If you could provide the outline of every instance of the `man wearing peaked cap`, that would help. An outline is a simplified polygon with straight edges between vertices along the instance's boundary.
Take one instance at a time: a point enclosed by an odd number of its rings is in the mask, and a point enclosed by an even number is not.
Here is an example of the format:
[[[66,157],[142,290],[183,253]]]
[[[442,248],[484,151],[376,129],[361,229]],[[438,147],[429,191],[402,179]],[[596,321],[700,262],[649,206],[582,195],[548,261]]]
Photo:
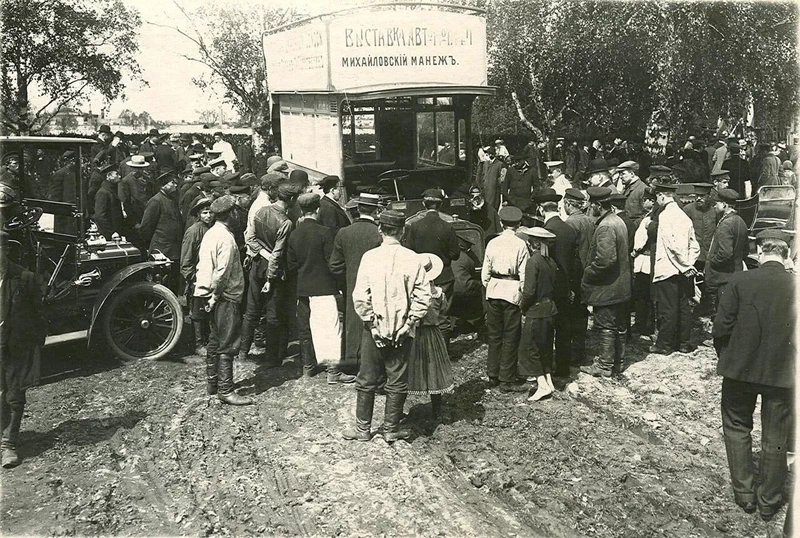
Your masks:
[[[584,208],[588,201],[588,195],[577,189],[568,189],[565,194],[565,210],[568,216],[565,222],[576,232],[576,243],[577,259],[575,263],[575,269],[576,280],[580,279],[589,262],[589,251],[595,227],[594,219],[584,213]],[[585,342],[588,325],[588,312],[580,285],[576,285],[575,296],[569,307],[571,345],[572,366],[581,366],[586,360]]]
[[[380,195],[361,192],[358,197],[356,206],[359,216],[352,224],[341,229],[335,235],[333,249],[329,261],[329,268],[333,274],[345,278],[346,288],[345,297],[351,297],[354,289],[357,275],[364,253],[380,245],[382,240],[378,227],[377,216],[380,209]],[[343,364],[348,367],[353,367],[357,365],[364,327],[354,308],[352,301],[347,299],[345,313],[344,353]]]
[[[718,354],[717,373],[722,376],[721,417],[734,501],[748,513],[757,510],[765,521],[772,519],[783,503],[783,492],[787,476],[786,457],[791,445],[793,394],[795,389],[797,348],[796,338],[797,316],[796,277],[785,270],[789,252],[787,244],[768,231],[759,233],[759,268],[731,275],[726,285],[719,289],[719,305],[712,332],[715,348]],[[751,434],[758,396],[761,400],[761,444],[758,482],[755,478]]]
[[[204,236],[214,223],[215,215],[210,208],[214,200],[206,197],[197,201],[190,210],[190,214],[198,220],[188,227],[184,234],[181,246],[180,271],[186,283],[186,294],[187,304],[193,328],[195,345],[195,354],[206,357],[209,334],[209,324],[208,313],[200,307],[205,304],[194,300],[194,292],[197,267],[199,260],[200,245]]]
[[[181,250],[181,242],[184,231],[183,220],[181,216],[178,202],[176,178],[170,174],[166,179],[158,192],[147,202],[138,230],[141,237],[148,246],[148,254],[150,255],[157,250],[173,261],[179,261]],[[174,292],[179,293],[179,264],[172,263],[168,285]]]
[[[334,234],[351,223],[350,218],[344,208],[343,209],[338,200],[342,193],[340,185],[342,180],[337,176],[333,175],[324,177],[318,184],[323,192],[323,196],[320,202],[320,209],[318,219],[319,223],[333,230]]]
[[[639,224],[644,215],[644,210],[642,206],[642,199],[647,186],[638,176],[639,165],[634,161],[625,161],[618,166],[620,180],[623,186],[622,194],[626,197],[625,210],[635,226]]]
[[[504,183],[501,186],[503,200],[525,212],[532,208],[531,194],[535,181],[538,177],[537,171],[530,167],[524,155],[511,156],[511,165],[506,168],[506,174]]]
[[[219,157],[209,160],[208,166],[213,174],[219,177],[223,177],[226,173],[227,165],[225,159],[221,157]]]
[[[508,206],[501,208],[499,216],[503,224],[503,232],[488,242],[480,275],[486,291],[486,323],[488,347],[487,371],[491,384],[500,386],[503,391],[526,391],[518,383],[517,359],[521,326],[521,315],[519,307],[525,282],[524,268],[529,256],[527,244],[515,234],[523,214],[518,208]]]
[[[718,290],[736,273],[742,271],[743,262],[749,251],[749,242],[747,226],[735,209],[735,204],[739,197],[738,193],[730,189],[722,189],[717,194],[714,204],[715,210],[719,219],[708,252],[704,273],[706,291],[709,295],[711,316],[716,314]]]
[[[94,220],[100,233],[108,242],[124,233],[124,219],[122,209],[118,195],[119,176],[116,165],[112,164],[97,170],[103,179],[100,187],[95,195],[94,202]]]
[[[730,179],[730,174],[728,170],[718,170],[711,173],[711,179],[714,185],[714,188],[711,195],[715,198],[718,192],[729,187]]]
[[[700,248],[699,255],[694,267],[703,274],[708,253],[717,223],[717,216],[711,196],[712,185],[708,183],[697,183],[692,185],[697,198],[692,202],[684,206],[683,210],[692,222],[696,239]],[[705,290],[705,284],[700,286],[701,296],[700,308],[698,314],[707,315],[709,297]]]
[[[407,438],[410,432],[399,429],[407,394],[408,376],[408,362],[413,351],[415,330],[428,311],[431,299],[430,288],[420,256],[400,244],[405,220],[402,213],[389,210],[380,215],[380,228],[383,238],[381,245],[364,253],[352,295],[353,308],[366,327],[362,337],[360,366],[356,381],[357,398],[355,426],[342,432],[344,439],[366,441],[371,439],[370,429],[376,391],[383,385],[386,396],[383,432],[384,439],[389,442]]]

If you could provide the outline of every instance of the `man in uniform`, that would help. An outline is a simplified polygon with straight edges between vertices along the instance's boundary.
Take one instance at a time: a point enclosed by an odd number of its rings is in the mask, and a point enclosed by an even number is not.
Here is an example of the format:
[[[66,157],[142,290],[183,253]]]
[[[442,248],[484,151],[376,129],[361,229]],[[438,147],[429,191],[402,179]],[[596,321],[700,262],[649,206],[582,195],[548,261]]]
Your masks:
[[[712,199],[717,199],[717,196],[720,191],[729,187],[730,177],[730,172],[727,170],[718,170],[711,173],[711,179],[714,185],[712,191]]]
[[[179,291],[179,263],[181,252],[181,243],[184,231],[183,220],[179,211],[177,197],[177,183],[174,176],[168,176],[167,180],[158,192],[147,203],[138,230],[143,240],[148,246],[148,255],[158,250],[173,262],[169,286],[174,291]]]
[[[244,292],[244,277],[238,248],[234,236],[235,226],[233,213],[235,204],[231,196],[223,196],[212,203],[210,207],[215,216],[216,222],[204,235],[199,249],[194,295],[206,311],[210,312],[210,333],[206,358],[207,391],[209,395],[217,395],[221,402],[231,405],[246,405],[254,403],[251,399],[238,395],[233,389],[233,354],[238,350],[241,333],[241,305]]]
[[[631,297],[631,272],[630,249],[627,243],[627,231],[623,222],[613,211],[611,201],[611,190],[603,187],[589,187],[588,193],[595,212],[599,215],[589,251],[589,263],[583,274],[582,287],[583,295],[587,303],[593,307],[594,325],[600,332],[598,356],[592,365],[581,367],[581,371],[597,377],[610,377],[613,371],[621,372],[624,368],[626,333],[626,326],[624,317],[627,313],[627,303]]]
[[[425,210],[416,218],[412,218],[406,227],[404,246],[418,253],[431,253],[436,255],[445,263],[441,274],[435,280],[435,284],[443,290],[444,302],[440,315],[439,327],[448,346],[452,330],[449,315],[453,293],[454,279],[451,263],[459,257],[460,250],[456,233],[451,223],[443,221],[439,214],[439,210],[443,202],[443,194],[437,189],[428,189],[423,194],[423,203]]]
[[[617,169],[620,175],[620,179],[624,187],[622,194],[626,197],[625,210],[636,227],[644,216],[644,211],[642,206],[642,202],[647,186],[638,176],[639,165],[634,161],[625,161],[618,166]]]
[[[507,168],[506,179],[505,183],[502,187],[503,195],[505,201],[526,213],[531,207],[531,194],[533,187],[533,170],[522,156],[512,156],[510,159],[513,164]]]
[[[319,218],[318,222],[323,225],[334,230],[334,234],[351,223],[350,219],[346,211],[341,206],[338,201],[341,192],[340,185],[340,180],[338,176],[326,176],[318,184],[324,194],[320,202]]]
[[[798,348],[795,337],[797,324],[795,277],[784,269],[789,252],[788,239],[780,230],[770,229],[758,233],[760,268],[744,273],[733,274],[719,293],[719,308],[713,327],[714,344],[719,357],[717,373],[723,377],[721,403],[723,432],[735,501],[746,512],[751,513],[758,509],[763,520],[770,520],[781,506],[783,489],[787,474],[787,450],[791,450],[792,410]],[[761,395],[761,446],[759,471],[760,485],[755,485],[751,434],[756,401]]]
[[[362,338],[363,324],[355,311],[352,298],[358,272],[364,253],[379,246],[382,240],[378,227],[377,216],[379,212],[380,196],[367,193],[360,193],[358,200],[357,208],[359,216],[351,225],[341,229],[335,236],[333,249],[329,263],[331,272],[335,275],[345,277],[346,283],[345,333],[343,362],[347,365],[354,365],[358,363],[359,354]]]
[[[656,298],[658,318],[658,339],[650,349],[651,353],[667,355],[677,350],[683,353],[691,352],[689,345],[692,324],[690,300],[694,293],[694,277],[697,273],[694,264],[701,250],[695,236],[691,219],[678,207],[672,196],[676,186],[655,184],[656,203],[663,208],[659,218],[656,240],[655,262],[653,268],[653,285]]]
[[[588,324],[588,310],[581,289],[581,280],[584,270],[589,264],[589,251],[595,227],[594,219],[584,214],[584,207],[587,202],[588,198],[581,190],[571,188],[566,191],[564,199],[564,206],[568,216],[565,223],[575,231],[576,239],[576,247],[574,265],[574,276],[571,290],[574,297],[569,309],[569,316],[570,328],[568,332],[571,342],[571,354],[574,367],[582,365],[586,361],[585,343]]]
[[[370,431],[375,393],[382,388],[386,394],[383,436],[387,443],[408,437],[409,432],[400,430],[399,426],[407,393],[407,365],[413,349],[413,339],[416,327],[427,312],[431,301],[430,288],[420,256],[401,245],[405,219],[402,213],[389,210],[382,213],[380,217],[382,244],[364,254],[352,295],[355,310],[367,329],[362,334],[361,360],[356,381],[357,399],[355,428],[343,431],[344,439],[366,441],[371,439]]]
[[[518,352],[521,330],[521,313],[519,308],[525,275],[525,267],[529,254],[526,242],[517,236],[516,232],[522,219],[522,211],[512,206],[502,207],[499,215],[503,225],[503,232],[488,243],[486,250],[481,274],[481,278],[486,291],[486,320],[488,347],[487,371],[490,382],[494,386],[499,385],[503,391],[522,391],[527,390],[519,385],[517,368]]]
[[[6,232],[0,230],[0,428],[3,434],[0,443],[2,451],[2,467],[7,468],[18,466],[20,459],[17,452],[20,428],[26,401],[26,390],[39,382],[40,364],[39,348],[44,344],[47,332],[47,322],[44,315],[40,288],[33,273],[10,261],[9,237]]]
[[[101,184],[95,196],[94,219],[99,232],[108,242],[119,238],[124,229],[124,225],[122,209],[118,196],[118,187],[119,177],[116,164],[110,164],[100,169],[100,173],[104,175],[105,179]]]
[[[723,189],[716,194],[715,209],[720,218],[718,222],[710,245],[704,270],[705,290],[709,295],[711,315],[715,315],[717,308],[717,292],[729,279],[733,274],[743,270],[743,261],[749,250],[748,228],[735,209],[735,205],[739,197],[738,193],[730,189]]]

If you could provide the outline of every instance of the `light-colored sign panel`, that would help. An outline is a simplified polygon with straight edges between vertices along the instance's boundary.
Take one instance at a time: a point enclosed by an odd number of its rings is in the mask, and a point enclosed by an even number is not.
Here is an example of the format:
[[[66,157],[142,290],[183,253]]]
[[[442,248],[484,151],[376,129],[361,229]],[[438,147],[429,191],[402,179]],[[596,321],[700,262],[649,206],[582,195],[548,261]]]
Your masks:
[[[327,33],[326,24],[321,21],[315,21],[299,27],[269,35],[264,36],[264,47],[267,69],[267,74],[270,91],[329,91]]]

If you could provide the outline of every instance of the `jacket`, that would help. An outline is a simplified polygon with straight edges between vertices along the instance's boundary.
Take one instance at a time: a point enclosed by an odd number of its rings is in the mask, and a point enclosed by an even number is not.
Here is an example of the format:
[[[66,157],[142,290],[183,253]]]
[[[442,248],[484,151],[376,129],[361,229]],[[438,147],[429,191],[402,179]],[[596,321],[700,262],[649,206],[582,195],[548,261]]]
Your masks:
[[[160,173],[164,173],[170,170],[175,171],[177,168],[178,159],[174,149],[169,144],[163,143],[155,147],[154,155]]]
[[[582,290],[584,301],[588,304],[594,306],[606,306],[625,302],[631,298],[631,259],[629,254],[630,250],[627,244],[627,230],[622,220],[611,211],[604,213],[599,219],[589,248],[589,264],[584,271],[582,283]]]
[[[626,196],[625,210],[636,227],[644,216],[644,210],[642,202],[647,186],[642,180],[638,179],[637,180],[624,187],[622,194]]]
[[[465,219],[468,220],[472,223],[481,226],[487,236],[502,233],[502,228],[497,210],[490,204],[484,202],[483,206],[476,210],[470,206]]]
[[[505,200],[511,205],[517,207],[524,212],[527,212],[533,204],[531,197],[531,193],[533,188],[534,174],[533,168],[528,168],[523,172],[512,166],[507,168],[505,183],[502,187],[502,192]]]
[[[555,235],[554,244],[550,251],[551,258],[558,268],[555,279],[555,289],[551,297],[560,303],[567,300],[569,290],[576,291],[580,286],[580,279],[575,270],[577,259],[577,235],[574,229],[556,216],[548,219],[543,227]],[[528,275],[526,273],[526,282]]]
[[[694,266],[700,251],[699,245],[695,238],[694,230],[691,220],[677,205],[674,201],[668,201],[659,219],[656,243],[655,261],[652,274],[654,282],[665,280],[671,277],[685,273],[689,268]]]
[[[187,283],[194,282],[197,267],[200,245],[205,234],[210,227],[200,220],[189,227],[184,234],[181,246],[180,271]]]
[[[110,241],[114,232],[122,233],[124,225],[121,206],[117,194],[117,187],[105,180],[95,195],[94,217],[93,217],[99,232],[106,240]]]
[[[718,286],[728,281],[731,275],[736,272],[742,271],[743,260],[748,254],[749,246],[748,230],[742,218],[735,211],[721,217],[717,225],[708,253],[704,273],[706,285]]]
[[[454,278],[450,262],[459,258],[460,250],[457,236],[452,224],[441,219],[437,210],[428,210],[423,213],[421,217],[407,224],[403,242],[406,247],[418,253],[431,253],[436,255],[445,263],[441,274],[433,281],[437,284],[452,282]]]
[[[576,231],[576,254],[578,263],[575,270],[578,280],[582,277],[584,270],[589,264],[589,252],[595,228],[595,223],[592,218],[582,213],[577,212],[567,216],[566,223]]]
[[[351,221],[345,210],[335,201],[324,195],[320,200],[320,205],[318,219],[318,223],[334,230],[334,235],[338,230],[351,224]]]
[[[540,252],[534,252],[528,260],[525,266],[525,282],[520,303],[520,309],[525,317],[536,318],[543,318],[554,316],[558,311],[554,301],[556,290],[558,269],[554,260],[543,256]]]
[[[139,232],[143,240],[149,244],[148,254],[152,254],[156,250],[160,251],[171,260],[175,262],[180,261],[181,251],[181,243],[183,236],[183,221],[178,208],[177,201],[160,190],[147,203],[139,228]]]
[[[33,273],[14,263],[9,263],[0,288],[0,344],[0,359],[4,369],[6,390],[12,388],[25,389],[39,382],[40,367],[39,355],[36,349],[44,344],[47,333],[47,322],[44,315],[41,293],[36,277]]]
[[[155,194],[156,190],[154,185],[150,182],[148,176],[142,175],[139,179],[132,173],[124,177],[117,186],[117,191],[118,197],[123,208],[129,217],[133,217],[137,223],[140,221],[147,203]]]
[[[717,213],[710,204],[704,211],[699,207],[696,201],[686,205],[683,209],[687,216],[691,219],[695,232],[695,237],[700,247],[700,253],[698,257],[698,261],[705,263],[707,255],[716,227],[717,221]]]
[[[754,270],[736,274],[719,290],[718,309],[712,333],[719,357],[717,373],[722,376],[741,381],[783,388],[793,388],[795,378],[795,362],[798,351],[795,329],[797,321],[795,302],[795,279],[780,262],[771,261]]]
[[[290,273],[297,273],[297,297],[305,297],[336,295],[338,291],[336,279],[329,269],[329,261],[333,250],[334,236],[334,231],[311,218],[306,218],[299,221],[296,227],[289,237],[287,255],[287,268]]]
[[[723,170],[728,170],[730,173],[729,188],[733,189],[743,197],[745,196],[745,182],[750,181],[750,167],[747,161],[734,154],[730,159],[726,160],[723,164]]]
[[[252,252],[266,251],[267,259],[260,254],[256,256],[253,266],[251,270],[257,271],[256,275],[269,281],[283,279],[286,271],[286,251],[288,247],[288,238],[294,228],[294,224],[289,217],[285,208],[279,202],[259,209],[254,217],[253,226],[254,234],[247,242],[248,249]]]
[[[499,210],[502,186],[505,182],[506,170],[505,164],[500,159],[496,159],[486,164],[485,173],[482,179],[482,188],[486,202],[496,210]]]

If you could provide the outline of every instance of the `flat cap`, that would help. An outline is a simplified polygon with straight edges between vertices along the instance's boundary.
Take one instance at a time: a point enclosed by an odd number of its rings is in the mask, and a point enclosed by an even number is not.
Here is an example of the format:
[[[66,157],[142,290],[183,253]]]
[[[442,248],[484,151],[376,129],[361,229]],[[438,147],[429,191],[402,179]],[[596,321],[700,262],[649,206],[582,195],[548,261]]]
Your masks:
[[[229,192],[232,194],[240,194],[249,193],[250,191],[250,187],[246,185],[233,185],[229,188]]]
[[[241,175],[241,172],[227,172],[222,176],[222,180],[225,181],[230,182],[232,183],[237,182]]]
[[[211,211],[216,214],[224,213],[230,211],[236,205],[234,197],[230,195],[225,195],[216,199],[210,206]]]
[[[694,192],[699,195],[704,195],[709,193],[714,188],[713,184],[707,183],[692,183],[694,188]]]
[[[394,227],[403,227],[405,224],[405,218],[404,214],[398,211],[392,210],[387,210],[382,212],[379,218],[380,223],[383,224]]]
[[[361,205],[378,206],[380,205],[380,196],[376,194],[368,193],[360,193],[356,202]]]
[[[100,168],[99,167],[99,172],[103,174],[107,174],[109,172],[117,170],[119,164],[115,163],[111,163],[109,164],[104,166]]]
[[[565,192],[565,198],[580,201],[586,201],[587,197],[582,190],[574,188],[568,188]]]
[[[315,193],[304,193],[299,195],[297,202],[300,209],[305,212],[310,212],[315,210],[319,208],[320,202],[320,196]]]
[[[281,161],[282,157],[279,155],[273,155],[269,157],[268,156],[266,163],[266,165],[268,168],[277,162]]]
[[[720,180],[726,178],[730,179],[730,171],[723,169],[719,169],[721,170],[713,171],[710,175],[713,181],[714,180]]]
[[[423,192],[423,200],[432,201],[442,201],[444,198],[441,191],[438,189],[428,189]]]
[[[654,182],[652,185],[653,191],[657,193],[660,192],[673,192],[677,191],[678,185],[670,183],[662,183]]]
[[[298,184],[286,181],[282,181],[278,186],[278,195],[284,197],[298,196],[303,193],[303,188]]]
[[[261,177],[260,182],[261,189],[266,190],[270,190],[268,189],[276,187],[287,179],[283,176],[275,172],[269,172]]]
[[[217,157],[209,161],[208,164],[209,167],[212,168],[219,166],[227,166],[225,159],[221,157]]]
[[[604,187],[589,187],[587,190],[587,194],[589,195],[589,199],[596,202],[603,201],[607,200],[610,196],[612,192],[610,188]]]
[[[536,203],[551,202],[557,202],[562,199],[562,195],[556,193],[554,189],[550,188],[546,188],[532,195],[531,199]]]
[[[760,231],[756,236],[756,239],[759,241],[770,239],[771,240],[778,240],[786,242],[788,245],[793,240],[792,236],[785,231],[781,229],[775,228],[771,228]]]
[[[499,216],[502,222],[512,224],[520,222],[522,219],[522,212],[519,208],[512,206],[503,206],[499,212]]]
[[[268,167],[268,172],[279,171],[287,172],[289,168],[287,163],[283,160],[278,160]]]
[[[664,175],[672,174],[672,169],[666,166],[662,165],[654,165],[649,168],[650,173],[650,177],[656,177]]]
[[[531,237],[545,239],[553,239],[557,236],[551,232],[541,227],[535,226],[537,227],[522,227],[517,231]]]
[[[249,173],[242,174],[240,178],[240,183],[249,186],[253,186],[259,184],[258,180],[255,174],[248,172]]]
[[[609,201],[616,206],[624,206],[627,200],[626,196],[620,193],[612,193],[608,198]]]
[[[617,170],[630,170],[635,172],[639,172],[639,164],[635,161],[629,160],[623,162],[617,166]]]
[[[192,174],[197,176],[206,173],[210,172],[210,168],[206,166],[202,167],[199,167],[192,170]]]
[[[190,215],[196,216],[202,210],[211,206],[214,200],[213,198],[209,197],[203,197],[196,201],[189,211]]]
[[[722,190],[718,191],[717,196],[719,200],[731,203],[736,202],[739,198],[739,193],[732,189],[727,188]]]

